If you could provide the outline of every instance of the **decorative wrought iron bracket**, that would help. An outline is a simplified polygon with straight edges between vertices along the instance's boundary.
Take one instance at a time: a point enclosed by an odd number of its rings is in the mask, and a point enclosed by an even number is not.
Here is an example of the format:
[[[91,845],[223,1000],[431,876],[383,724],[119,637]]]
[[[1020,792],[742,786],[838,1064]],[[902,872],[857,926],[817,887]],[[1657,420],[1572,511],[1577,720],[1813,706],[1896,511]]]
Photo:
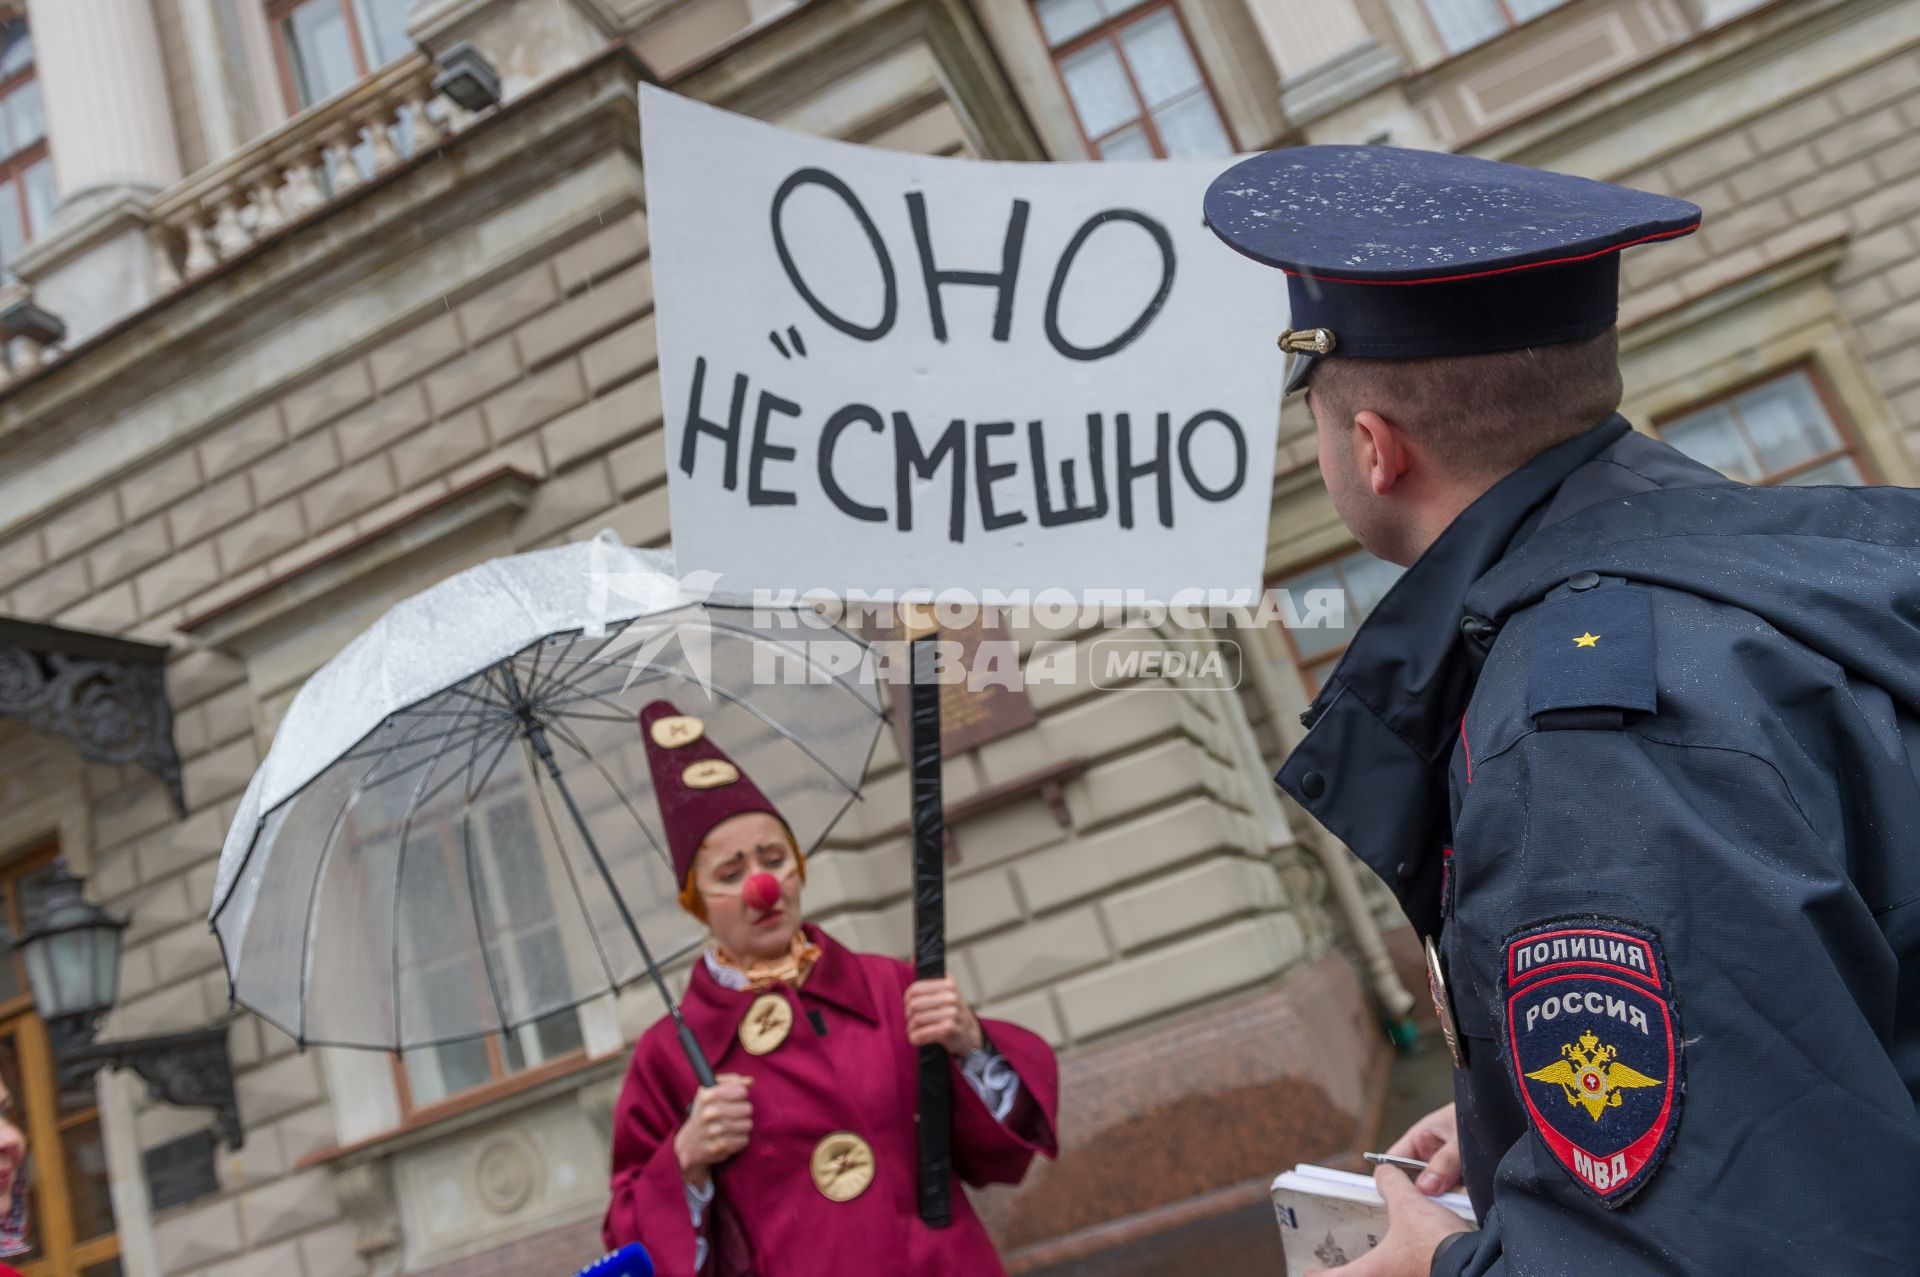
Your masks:
[[[71,740],[86,759],[105,764],[137,764],[154,774],[166,787],[180,816],[185,815],[180,762],[173,742],[172,715],[165,688],[166,647],[60,627],[0,618],[0,717],[18,718],[34,728]]]
[[[96,1024],[69,1019],[49,1025],[57,1071],[57,1084],[62,1091],[87,1083],[102,1067],[130,1068],[146,1082],[152,1099],[177,1106],[213,1108],[216,1116],[215,1132],[232,1150],[242,1147],[244,1140],[228,1048],[228,1027],[225,1023],[180,1033],[96,1043],[91,1041]]]

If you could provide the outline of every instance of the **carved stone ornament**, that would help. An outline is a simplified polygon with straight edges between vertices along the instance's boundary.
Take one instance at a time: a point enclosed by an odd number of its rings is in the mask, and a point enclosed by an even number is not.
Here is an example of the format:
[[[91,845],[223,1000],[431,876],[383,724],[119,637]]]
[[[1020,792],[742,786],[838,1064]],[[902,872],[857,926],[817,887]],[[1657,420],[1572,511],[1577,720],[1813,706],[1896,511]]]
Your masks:
[[[508,1135],[489,1140],[477,1153],[474,1164],[474,1179],[479,1198],[489,1210],[500,1216],[510,1215],[525,1206],[534,1194],[538,1172],[537,1153],[523,1140]]]
[[[149,1099],[174,1106],[211,1108],[215,1114],[214,1133],[232,1149],[243,1147],[244,1139],[228,1049],[229,1025],[222,1023],[206,1028],[144,1038],[90,1043],[93,1025],[65,1022],[50,1025],[62,1091],[85,1095],[84,1084],[101,1067],[132,1069],[147,1084]]]
[[[165,689],[166,648],[47,625],[0,618],[0,716],[21,720],[32,728],[71,740],[85,759],[106,765],[140,765],[162,781],[180,814],[185,815],[180,763],[173,743],[172,716]]]
[[[352,1164],[336,1164],[331,1169],[334,1191],[342,1208],[357,1230],[355,1249],[374,1277],[388,1277],[399,1272],[404,1258],[403,1233],[390,1160],[382,1157]]]

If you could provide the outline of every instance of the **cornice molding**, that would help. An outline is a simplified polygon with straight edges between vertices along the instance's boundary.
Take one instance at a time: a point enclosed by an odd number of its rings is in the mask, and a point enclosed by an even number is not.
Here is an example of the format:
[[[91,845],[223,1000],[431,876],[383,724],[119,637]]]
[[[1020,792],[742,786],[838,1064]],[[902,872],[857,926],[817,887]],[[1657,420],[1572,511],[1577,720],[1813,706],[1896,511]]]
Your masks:
[[[421,261],[423,244],[444,242],[490,222],[510,221],[539,194],[574,185],[588,201],[575,215],[584,234],[615,199],[640,200],[639,131],[634,97],[645,70],[624,46],[616,45],[460,132],[437,151],[414,157],[94,336],[0,393],[0,535],[62,502],[78,498],[151,454],[174,448],[259,406],[259,396],[322,371],[328,363],[374,345],[441,305],[445,288],[480,284],[547,250],[566,225],[507,225],[492,235],[494,259],[442,263],[439,275],[458,270],[461,277],[410,282],[418,298],[395,286],[398,273]],[[326,307],[357,329],[324,349],[289,339],[239,372],[230,366],[237,350],[251,349]],[[372,281],[385,281],[390,303],[375,310],[359,303]],[[91,460],[77,446],[84,437],[111,432],[115,441]]]
[[[1395,50],[1376,39],[1366,40],[1301,74],[1282,82],[1280,88],[1281,106],[1288,124],[1295,128],[1303,127],[1401,80],[1406,74],[1405,62]]]
[[[1552,167],[1553,157],[1597,138],[1627,134],[1646,116],[1699,92],[1703,82],[1747,83],[1770,62],[1804,53],[1814,42],[1839,31],[1880,21],[1908,29],[1892,43],[1880,37],[1855,41],[1858,56],[1836,71],[1814,75],[1806,86],[1771,83],[1767,92],[1753,95],[1746,109],[1726,119],[1699,119],[1700,129],[1663,137],[1658,149],[1635,157],[1635,166],[1651,165],[1698,142],[1702,134],[1723,132],[1776,107],[1789,97],[1819,88],[1920,39],[1920,11],[1907,0],[1778,0],[1661,50],[1607,78],[1509,123],[1458,141],[1458,150],[1506,161]],[[1588,174],[1605,180],[1622,176],[1612,170]],[[1913,15],[1902,24],[1899,10]]]
[[[367,580],[460,540],[474,539],[505,528],[529,505],[539,481],[535,476],[506,465],[430,501],[401,518],[293,566],[280,575],[181,620],[177,629],[196,637],[207,646],[243,655],[272,640],[291,621],[320,609]]]

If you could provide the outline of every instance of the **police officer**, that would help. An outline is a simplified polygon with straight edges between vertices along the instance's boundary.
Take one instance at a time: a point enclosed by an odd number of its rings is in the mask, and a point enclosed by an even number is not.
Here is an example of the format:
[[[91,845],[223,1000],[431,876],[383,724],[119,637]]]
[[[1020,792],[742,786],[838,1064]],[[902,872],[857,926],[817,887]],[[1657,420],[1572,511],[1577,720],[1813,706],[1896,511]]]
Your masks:
[[[1427,944],[1437,1007],[1454,1052],[1456,1105],[1423,1121],[1399,1146],[1432,1161],[1420,1190],[1441,1192],[1460,1166],[1483,1227],[1470,1233],[1394,1169],[1378,1173],[1392,1223],[1380,1247],[1342,1272],[1376,1274],[1879,1275],[1920,1273],[1920,491],[1886,488],[1746,488],[1635,431],[1621,418],[1616,326],[1619,251],[1694,231],[1698,208],[1644,192],[1466,157],[1374,147],[1304,147],[1255,156],[1224,173],[1206,195],[1207,221],[1232,248],[1286,272],[1294,326],[1279,340],[1318,429],[1320,466],[1335,510],[1365,548],[1408,569],[1369,617],[1304,717],[1309,732],[1276,779],[1382,876]]]

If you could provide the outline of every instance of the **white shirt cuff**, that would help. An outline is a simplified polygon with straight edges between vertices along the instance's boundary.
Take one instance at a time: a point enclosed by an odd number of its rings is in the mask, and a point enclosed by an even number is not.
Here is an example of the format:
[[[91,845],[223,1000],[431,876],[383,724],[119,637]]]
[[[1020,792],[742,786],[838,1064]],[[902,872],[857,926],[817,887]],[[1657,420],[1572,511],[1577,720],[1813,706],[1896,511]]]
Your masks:
[[[962,1062],[962,1074],[997,1121],[1004,1123],[1012,1111],[1020,1093],[1020,1080],[1011,1065],[989,1041],[978,1051],[970,1053]]]
[[[714,1185],[711,1176],[703,1189],[682,1181],[693,1227],[697,1235],[694,1268],[696,1274],[705,1268],[709,1245],[707,1239],[701,1232],[707,1208],[714,1199]]]

